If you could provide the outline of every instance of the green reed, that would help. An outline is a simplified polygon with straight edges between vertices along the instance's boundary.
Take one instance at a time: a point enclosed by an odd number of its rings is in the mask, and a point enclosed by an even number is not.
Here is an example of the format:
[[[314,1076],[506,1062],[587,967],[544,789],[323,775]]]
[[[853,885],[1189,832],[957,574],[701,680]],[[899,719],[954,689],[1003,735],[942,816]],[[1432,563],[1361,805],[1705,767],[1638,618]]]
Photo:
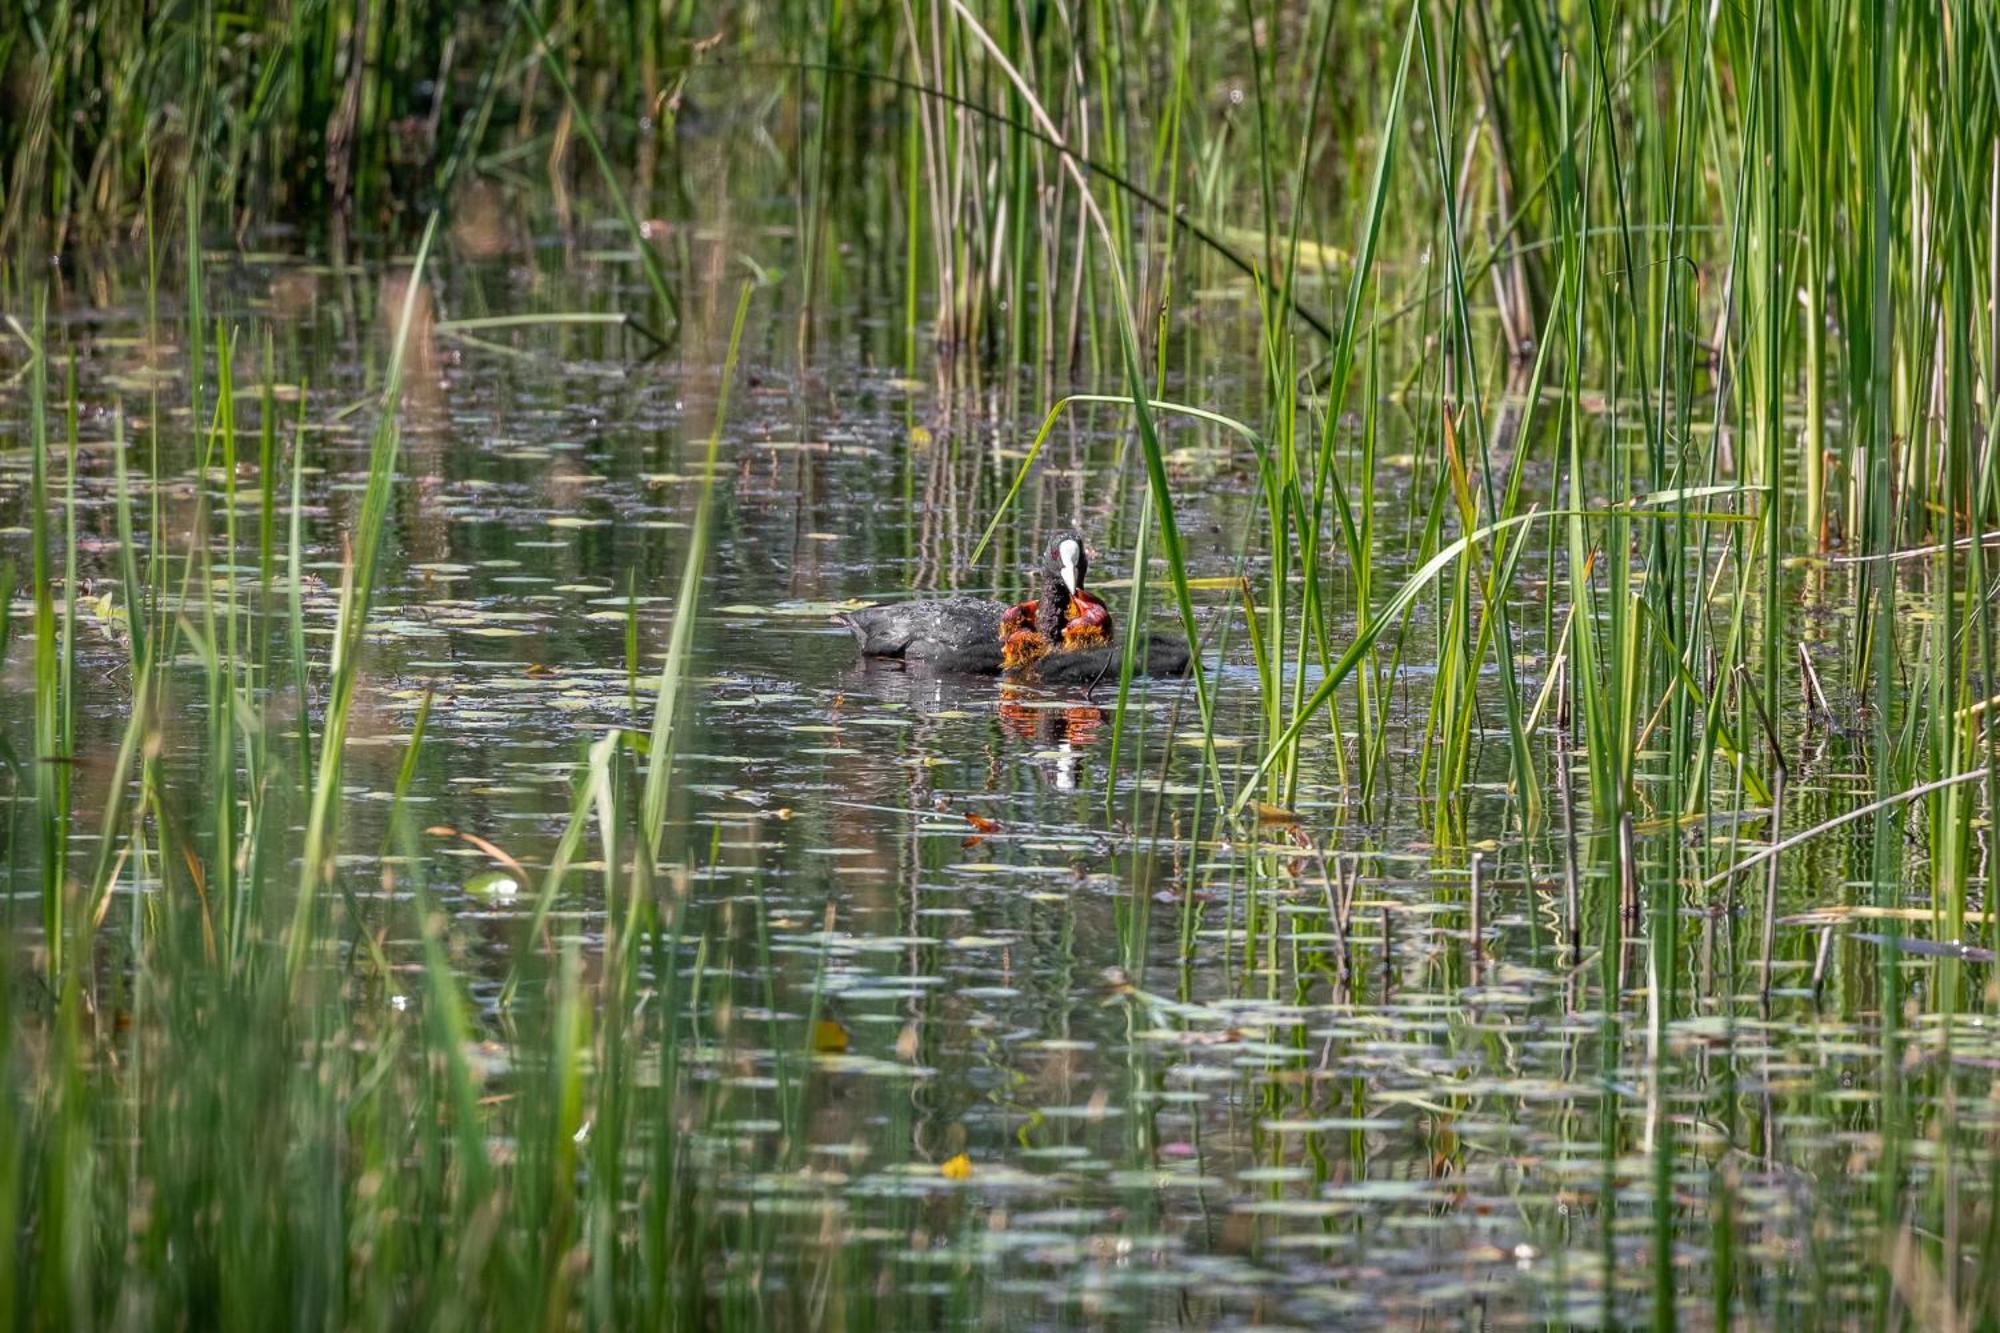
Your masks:
[[[293,920],[286,951],[287,971],[298,974],[313,936],[309,929],[318,888],[330,878],[345,734],[359,676],[361,651],[381,553],[400,441],[397,415],[404,362],[427,254],[437,225],[435,216],[427,227],[406,285],[384,387],[381,414],[372,436],[368,474],[351,562],[341,586],[339,618],[334,631],[334,650],[328,665],[328,701],[323,735],[309,791],[309,812]]]

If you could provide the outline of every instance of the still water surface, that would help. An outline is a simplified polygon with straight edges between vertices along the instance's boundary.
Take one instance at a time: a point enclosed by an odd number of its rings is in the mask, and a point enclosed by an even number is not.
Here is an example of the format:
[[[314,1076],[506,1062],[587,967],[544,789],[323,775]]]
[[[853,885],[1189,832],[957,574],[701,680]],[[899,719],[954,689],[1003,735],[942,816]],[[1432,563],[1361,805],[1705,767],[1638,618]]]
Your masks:
[[[842,1247],[908,1318],[1044,1325],[1112,1319],[1470,1327],[1633,1318],[1653,1287],[1655,1199],[1666,1189],[1688,1317],[1705,1321],[1723,1219],[1752,1321],[1780,1325],[1864,1296],[1876,1254],[1873,1104],[1884,1079],[1873,1015],[1843,984],[1874,966],[1868,940],[1835,937],[1818,1001],[1807,984],[1818,935],[1781,929],[1779,1002],[1767,1018],[1756,1001],[1757,938],[1733,903],[1705,897],[1680,922],[1679,1011],[1651,1032],[1644,924],[1621,961],[1567,957],[1560,839],[1520,845],[1503,794],[1507,757],[1497,712],[1463,808],[1468,842],[1482,850],[1481,952],[1470,950],[1469,859],[1434,844],[1434,811],[1411,795],[1429,694],[1429,606],[1420,605],[1395,674],[1385,790],[1356,802],[1323,728],[1310,735],[1297,825],[1219,826],[1203,771],[1200,715],[1183,681],[1138,687],[1111,775],[1115,687],[1060,694],[858,660],[834,609],[936,588],[1020,595],[1042,530],[1074,521],[1099,545],[1091,574],[1122,616],[1145,483],[1122,419],[1094,408],[1061,423],[995,550],[969,559],[1048,403],[1032,375],[950,385],[908,374],[898,334],[862,303],[826,317],[802,362],[793,312],[771,291],[757,297],[723,445],[698,642],[696,729],[682,744],[670,842],[682,858],[696,1078],[711,1095],[696,1152],[716,1207],[806,1244]],[[505,1039],[497,1002],[534,894],[463,838],[406,833],[387,882],[374,855],[414,714],[433,700],[409,804],[419,826],[477,835],[536,872],[548,863],[584,752],[610,726],[645,726],[716,397],[721,299],[711,294],[680,351],[648,360],[643,339],[606,327],[541,327],[462,337],[440,321],[493,310],[608,308],[633,272],[604,255],[510,267],[444,259],[422,304],[393,518],[348,766],[344,842],[363,900],[386,909],[419,873],[448,912],[451,951],[491,1041]],[[325,636],[367,457],[368,395],[379,381],[402,270],[393,261],[334,268],[273,256],[219,270],[252,443],[267,323],[286,432],[304,388],[306,627]],[[79,574],[115,579],[110,411],[122,403],[134,451],[160,450],[167,526],[143,539],[185,556],[192,499],[227,505],[221,472],[201,469],[172,336],[150,333],[131,271],[59,311],[82,381]],[[1195,577],[1260,576],[1254,456],[1224,432],[1178,424],[1166,438]],[[1229,793],[1259,754],[1263,721],[1237,591],[1198,591],[1207,657],[1221,680],[1215,742]],[[1912,1038],[1932,1069],[1917,1110],[1955,1090],[1960,1127],[1983,1144],[1991,1032],[1930,1022]],[[120,628],[82,605],[83,755],[115,748],[122,723]],[[1209,333],[1183,349],[1174,397],[1255,418],[1258,390],[1226,372],[1255,360]],[[1378,525],[1399,535],[1418,523],[1434,460],[1394,456],[1377,481]],[[803,1145],[781,1145],[773,1041],[800,1043],[812,1019]],[[1843,872],[1837,842],[1789,863],[1782,907],[1820,906]],[[605,904],[585,872],[557,906],[555,936],[599,947]],[[1805,806],[1859,799],[1839,736],[1819,740]],[[168,736],[169,769],[200,799],[202,700],[192,696]],[[5,726],[24,736],[33,697],[21,646],[9,660]],[[1522,688],[1540,689],[1541,599],[1523,600]],[[254,556],[220,575],[274,637]],[[5,480],[18,525],[28,443],[11,413]],[[240,549],[254,550],[258,486],[242,465]],[[34,875],[15,863],[17,930],[34,935]],[[415,973],[416,941],[389,934],[390,959]],[[1331,618],[1337,646],[1354,631],[1347,605]],[[1378,588],[1408,573],[1385,556]]]

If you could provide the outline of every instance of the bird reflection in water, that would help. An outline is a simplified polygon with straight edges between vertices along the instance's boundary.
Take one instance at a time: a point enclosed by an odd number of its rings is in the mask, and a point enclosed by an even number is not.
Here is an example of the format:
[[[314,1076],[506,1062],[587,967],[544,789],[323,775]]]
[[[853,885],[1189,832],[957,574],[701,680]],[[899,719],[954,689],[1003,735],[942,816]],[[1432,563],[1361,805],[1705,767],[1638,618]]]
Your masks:
[[[1052,763],[1054,786],[1061,791],[1077,790],[1081,751],[1097,743],[1104,731],[1104,711],[1087,701],[1058,705],[1038,691],[1015,683],[1002,683],[998,700],[999,717],[1004,728],[1012,735],[1044,747]]]

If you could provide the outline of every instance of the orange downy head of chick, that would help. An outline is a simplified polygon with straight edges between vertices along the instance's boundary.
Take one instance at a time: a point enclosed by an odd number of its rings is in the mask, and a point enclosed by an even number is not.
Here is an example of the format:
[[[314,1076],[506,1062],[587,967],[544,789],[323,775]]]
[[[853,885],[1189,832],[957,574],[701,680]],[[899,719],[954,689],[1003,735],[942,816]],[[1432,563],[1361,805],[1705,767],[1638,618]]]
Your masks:
[[[1050,651],[1050,643],[1044,635],[1032,629],[1018,629],[1009,634],[1002,644],[1002,668],[1011,671],[1030,667]]]
[[[1073,622],[1063,631],[1062,644],[1065,650],[1089,649],[1108,646],[1111,638],[1102,625],[1086,622]]]
[[[1069,618],[1061,636],[1063,647],[1069,650],[1105,647],[1111,642],[1109,609],[1092,594],[1080,589],[1071,596],[1068,608]]]
[[[1010,607],[1004,612],[999,622],[998,637],[1003,644],[1017,632],[1034,627],[1038,613],[1038,600],[1029,600]]]

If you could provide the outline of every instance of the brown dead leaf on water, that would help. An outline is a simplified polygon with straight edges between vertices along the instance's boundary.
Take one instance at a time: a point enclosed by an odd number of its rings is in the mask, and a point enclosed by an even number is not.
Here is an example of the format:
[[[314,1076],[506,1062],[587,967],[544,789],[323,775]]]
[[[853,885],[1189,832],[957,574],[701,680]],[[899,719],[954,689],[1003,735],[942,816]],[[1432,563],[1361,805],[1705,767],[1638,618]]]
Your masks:
[[[961,847],[967,850],[976,847],[983,841],[984,835],[999,831],[1003,827],[1000,822],[971,812],[963,812],[963,818],[978,832],[962,840]]]

